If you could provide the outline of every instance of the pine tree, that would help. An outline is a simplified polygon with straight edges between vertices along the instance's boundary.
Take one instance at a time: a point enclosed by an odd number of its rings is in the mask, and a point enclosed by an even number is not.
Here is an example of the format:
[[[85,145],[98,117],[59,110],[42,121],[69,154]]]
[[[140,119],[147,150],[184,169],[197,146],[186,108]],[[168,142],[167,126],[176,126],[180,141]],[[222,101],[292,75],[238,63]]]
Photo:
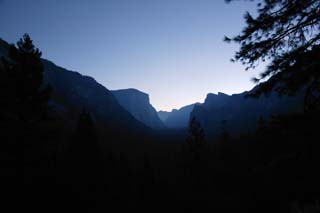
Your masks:
[[[79,117],[76,128],[71,146],[72,156],[75,160],[76,164],[77,164],[84,169],[90,169],[96,161],[98,154],[98,139],[96,133],[94,122],[89,112],[85,109],[83,109],[83,110],[79,116]]]
[[[11,144],[15,144],[18,164],[16,168],[20,168],[25,162],[24,156],[26,149],[26,143],[28,143],[28,153],[33,153],[29,156],[34,155],[34,147],[39,138],[39,133],[36,129],[45,118],[47,110],[47,103],[50,97],[50,86],[43,86],[43,68],[41,60],[41,53],[39,49],[35,48],[29,35],[26,34],[17,42],[17,46],[11,44],[8,56],[2,58],[3,68],[1,72],[1,103],[0,110],[1,122],[5,129],[6,141]]]
[[[220,128],[222,133],[221,134],[221,139],[222,143],[226,143],[230,141],[229,140],[230,136],[228,131],[227,130],[227,120],[222,120],[220,126],[221,124]]]
[[[199,167],[200,161],[202,161],[205,157],[206,159],[205,146],[206,142],[203,128],[201,126],[200,122],[197,121],[195,117],[193,117],[190,122],[189,125],[187,141],[189,149],[188,148],[189,155],[191,162],[191,167],[196,167],[201,168]]]
[[[192,191],[200,196],[202,196],[205,191],[203,187],[207,181],[208,173],[208,150],[206,146],[206,143],[204,131],[199,121],[193,116],[189,124],[189,135],[187,140],[189,147],[187,158],[185,159],[184,172],[188,182],[189,182]]]
[[[41,52],[33,44],[33,42],[28,34],[25,34],[17,43],[17,47],[11,44],[10,48],[8,58],[4,58],[3,62],[5,70],[4,74],[7,78],[6,93],[7,93],[5,109],[9,113],[17,120],[24,123],[24,125],[31,125],[39,121],[43,120],[46,115],[47,109],[47,105],[51,92],[51,87],[43,85],[43,77],[44,71],[41,59]]]
[[[79,146],[88,148],[88,145],[91,144],[95,144],[97,143],[97,139],[94,122],[89,112],[85,109],[84,108],[79,116],[79,117],[76,129],[75,136],[75,140]]]
[[[237,36],[230,38],[226,37],[225,41],[229,42],[232,41],[240,44],[240,50],[236,52],[233,61],[239,61],[248,66],[247,69],[254,68],[262,61],[270,61],[266,70],[258,77],[253,79],[254,82],[258,83],[271,77],[267,82],[262,83],[260,87],[250,95],[254,97],[269,93],[273,88],[280,94],[294,95],[297,91],[305,85],[310,85],[306,92],[305,111],[320,106],[312,104],[316,103],[319,104],[320,100],[320,96],[313,96],[310,94],[319,94],[320,90],[320,76],[319,72],[320,64],[320,0],[292,0],[288,1],[278,0],[260,0],[258,4],[258,14],[255,18],[249,13],[245,14],[246,25],[242,32]],[[234,0],[226,0],[229,2]]]
[[[47,104],[50,97],[51,87],[43,85],[43,68],[41,58],[41,52],[34,45],[29,35],[25,34],[15,45],[10,46],[7,56],[2,57],[1,61],[2,63],[0,71],[0,124],[1,130],[0,139],[2,144],[6,144],[5,151],[15,160],[14,165],[8,164],[5,166],[14,168],[16,172],[17,183],[14,185],[20,190],[24,190],[27,186],[34,191],[34,194],[29,194],[30,201],[34,195],[41,191],[40,182],[46,180],[40,176],[49,174],[48,162],[47,155],[44,159],[44,147],[47,141],[43,141],[44,134],[42,125],[47,119]],[[18,194],[23,196],[23,192]]]
[[[205,137],[203,128],[202,128],[200,123],[197,121],[195,117],[193,117],[190,122],[189,124],[188,135],[189,133],[187,140],[190,146],[195,147],[202,147],[205,143]]]
[[[97,136],[94,122],[89,112],[85,108],[80,114],[74,134],[69,152],[68,151],[66,158],[69,160],[65,163],[68,165],[67,172],[69,180],[69,184],[73,185],[75,191],[78,191],[80,196],[84,201],[81,205],[84,205],[85,208],[90,208],[94,206],[96,201],[96,197],[99,195],[99,191],[103,189],[102,182],[103,174],[103,170],[98,144],[98,138]]]

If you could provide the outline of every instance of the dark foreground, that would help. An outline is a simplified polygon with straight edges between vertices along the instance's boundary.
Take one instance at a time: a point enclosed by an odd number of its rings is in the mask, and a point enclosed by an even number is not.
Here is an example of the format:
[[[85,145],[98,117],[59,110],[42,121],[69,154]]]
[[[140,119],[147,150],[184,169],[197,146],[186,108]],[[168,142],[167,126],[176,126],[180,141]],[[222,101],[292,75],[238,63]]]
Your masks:
[[[320,153],[318,115],[314,113],[279,117],[260,125],[256,133],[241,136],[237,139],[230,139],[227,133],[212,141],[186,143],[182,135],[169,133],[164,136],[141,136],[133,135],[129,137],[118,134],[105,136],[106,130],[97,128],[93,131],[85,118],[80,119],[78,126],[72,133],[60,127],[58,121],[36,127],[25,132],[26,136],[19,141],[11,139],[1,143],[1,170],[4,187],[2,191],[7,199],[2,201],[12,209],[23,206],[25,210],[48,212],[115,212],[136,210],[140,212],[214,212],[319,212],[320,179],[319,174]]]

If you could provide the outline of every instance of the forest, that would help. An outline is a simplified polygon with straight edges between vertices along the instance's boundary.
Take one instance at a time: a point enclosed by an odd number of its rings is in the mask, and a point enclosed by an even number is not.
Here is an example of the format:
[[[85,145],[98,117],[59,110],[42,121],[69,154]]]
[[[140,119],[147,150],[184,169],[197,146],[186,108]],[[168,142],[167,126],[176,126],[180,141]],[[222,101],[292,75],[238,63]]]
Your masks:
[[[119,109],[108,108],[110,115],[105,117],[93,112],[93,105],[81,105],[79,101],[63,96],[63,92],[57,93],[59,89],[46,80],[44,62],[41,51],[36,47],[27,33],[15,44],[7,45],[1,50],[0,75],[0,154],[2,185],[1,190],[5,198],[1,202],[3,207],[8,207],[13,213],[21,208],[35,212],[126,212],[130,211],[147,212],[272,212],[309,213],[320,212],[320,175],[319,171],[320,157],[319,128],[320,110],[320,0],[266,0],[257,5],[259,14],[255,17],[245,14],[246,25],[241,33],[233,38],[226,37],[224,41],[239,44],[240,48],[235,54],[233,61],[242,63],[252,70],[261,61],[268,61],[269,65],[259,77],[253,79],[258,86],[253,92],[247,94],[247,99],[256,99],[275,90],[279,96],[293,96],[303,90],[303,110],[299,113],[281,114],[259,119],[257,128],[253,131],[244,133],[236,137],[221,123],[219,134],[209,138],[210,133],[196,117],[191,117],[187,129],[170,129],[154,130],[139,123]],[[58,103],[67,107],[67,111],[60,110],[54,103]],[[102,106],[103,101],[113,101],[107,99],[97,103]],[[112,113],[122,115],[118,117],[112,117]]]

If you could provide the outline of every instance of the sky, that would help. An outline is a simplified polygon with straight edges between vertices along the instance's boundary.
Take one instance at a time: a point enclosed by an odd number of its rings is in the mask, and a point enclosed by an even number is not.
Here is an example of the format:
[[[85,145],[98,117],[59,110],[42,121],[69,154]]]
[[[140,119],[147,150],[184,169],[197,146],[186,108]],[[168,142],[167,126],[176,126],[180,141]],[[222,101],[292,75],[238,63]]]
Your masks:
[[[252,71],[245,71],[245,67],[239,63],[233,63],[229,61],[238,49],[238,45],[223,42],[224,35],[233,36],[241,32],[245,24],[243,16],[246,11],[255,12],[255,3],[248,1],[236,1],[228,5],[223,0],[0,0],[0,38],[14,44],[24,33],[29,33],[35,44],[42,51],[43,57],[52,61],[59,66],[93,77],[100,83],[110,90],[130,88],[135,88],[149,94],[151,104],[158,110],[169,110],[197,102],[203,102],[207,94],[221,92],[228,94],[239,93],[250,89],[255,85],[249,80],[263,70],[263,65]]]

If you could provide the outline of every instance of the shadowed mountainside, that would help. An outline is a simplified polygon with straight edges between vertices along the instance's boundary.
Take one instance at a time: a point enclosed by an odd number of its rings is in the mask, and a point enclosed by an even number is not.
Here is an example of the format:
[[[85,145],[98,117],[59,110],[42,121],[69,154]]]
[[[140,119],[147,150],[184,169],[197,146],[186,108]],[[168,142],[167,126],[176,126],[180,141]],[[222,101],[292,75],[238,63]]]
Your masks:
[[[164,128],[164,126],[162,122],[159,118],[157,113],[153,106],[150,103],[149,99],[149,95],[140,91],[136,89],[120,89],[122,90],[117,90],[111,91],[118,101],[120,105],[130,113],[138,120],[148,126],[154,129],[160,129]]]
[[[78,115],[82,110],[84,108],[91,112],[94,120],[95,120],[103,126],[117,130],[127,130],[137,132],[145,132],[149,131],[149,128],[139,121],[134,118],[130,113],[121,106],[111,92],[92,78],[93,77],[84,76],[76,72],[70,71],[64,68],[58,66],[48,60],[43,59],[44,73],[44,83],[52,86],[53,90],[52,99],[50,102],[51,107],[56,113],[61,115],[66,122],[74,123],[76,120]],[[10,45],[7,42],[0,40],[0,53],[5,56]]]
[[[250,91],[238,94],[228,95],[223,93],[213,94],[208,94],[203,104],[195,106],[191,114],[191,116],[196,118],[201,124],[205,132],[208,137],[218,137],[222,135],[224,131],[227,131],[230,135],[235,137],[252,132],[256,130],[260,121],[269,119],[273,116],[282,115],[293,113],[299,113],[303,112],[303,92],[298,93],[296,96],[279,96],[274,90],[267,96],[262,96],[258,98],[246,97],[247,95],[260,87],[260,84]]]
[[[187,128],[189,123],[190,118],[190,114],[192,111],[195,105],[199,104],[200,103],[196,103],[194,104],[188,105],[183,107],[179,109],[174,109],[170,112],[163,111],[159,111],[158,114],[161,119],[164,123],[166,127],[171,128],[179,129],[183,128]]]

